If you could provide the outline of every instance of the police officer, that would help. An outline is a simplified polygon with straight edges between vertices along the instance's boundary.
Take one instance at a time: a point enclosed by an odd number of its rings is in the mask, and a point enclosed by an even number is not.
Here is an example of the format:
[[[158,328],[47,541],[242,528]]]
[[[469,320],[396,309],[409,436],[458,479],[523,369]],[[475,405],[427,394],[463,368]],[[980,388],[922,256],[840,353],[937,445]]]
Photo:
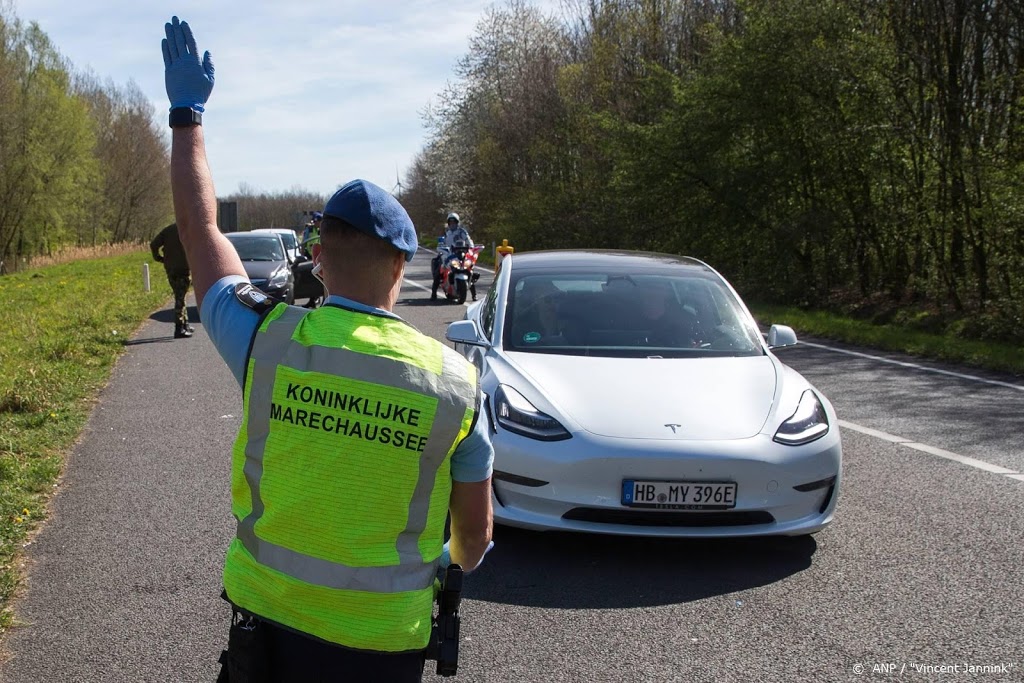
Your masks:
[[[460,225],[460,219],[457,213],[450,212],[446,220],[446,229],[442,240],[439,240],[438,252],[432,260],[432,274],[433,278],[431,300],[437,300],[437,290],[440,285],[441,277],[441,266],[444,260],[450,257],[457,242],[463,243],[469,247],[475,246],[467,230]],[[473,279],[470,286],[473,301],[477,299],[475,283],[477,279]]]
[[[190,338],[195,330],[189,325],[186,301],[186,297],[190,284],[190,273],[185,251],[180,241],[177,225],[172,223],[160,231],[150,243],[152,255],[155,261],[163,263],[169,283],[174,294],[175,329],[174,338]]]
[[[304,228],[302,235],[302,244],[308,254],[310,245],[319,239],[320,231],[323,215],[321,211],[314,211],[311,215],[311,219]]]
[[[325,305],[313,311],[272,301],[249,283],[234,249],[216,227],[215,194],[206,157],[201,117],[213,85],[214,68],[208,52],[200,59],[190,28],[175,17],[167,26],[163,48],[172,133],[172,190],[182,241],[189,256],[202,318],[213,342],[243,389],[245,414],[233,451],[231,492],[237,532],[228,550],[222,578],[234,614],[221,680],[277,680],[420,681],[430,629],[434,580],[438,567],[454,561],[467,569],[478,567],[490,545],[492,517],[490,491],[493,454],[485,420],[481,419],[476,369],[447,346],[415,330],[393,313],[406,265],[418,249],[413,224],[397,200],[374,184],[359,179],[345,184],[326,203],[320,238],[311,253],[329,292]],[[451,540],[442,544],[446,517],[450,512]]]

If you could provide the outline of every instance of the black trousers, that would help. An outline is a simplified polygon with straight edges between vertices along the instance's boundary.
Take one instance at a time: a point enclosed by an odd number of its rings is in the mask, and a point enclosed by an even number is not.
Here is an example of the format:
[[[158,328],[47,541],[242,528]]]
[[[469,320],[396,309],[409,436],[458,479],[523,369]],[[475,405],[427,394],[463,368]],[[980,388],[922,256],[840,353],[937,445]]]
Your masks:
[[[351,650],[322,641],[258,619],[239,614],[233,618],[228,649],[221,656],[222,669],[217,683],[335,683],[421,683],[425,660],[422,652],[395,654]]]

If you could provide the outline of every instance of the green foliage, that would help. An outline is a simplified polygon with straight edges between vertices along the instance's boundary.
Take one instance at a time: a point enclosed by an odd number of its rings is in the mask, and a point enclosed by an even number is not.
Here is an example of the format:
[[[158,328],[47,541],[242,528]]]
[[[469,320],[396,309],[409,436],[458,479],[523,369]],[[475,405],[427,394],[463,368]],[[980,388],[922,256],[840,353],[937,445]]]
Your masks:
[[[486,14],[442,106],[429,116],[431,136],[408,181],[425,216],[451,205],[472,216],[475,233],[486,239],[509,238],[518,250],[573,246],[660,250],[698,256],[729,275],[737,285],[776,302],[831,308],[884,300],[889,311],[932,309],[940,319],[962,320],[947,333],[992,340],[1024,340],[1019,314],[1024,304],[1024,156],[1020,94],[1024,78],[1016,59],[1024,17],[1004,3],[852,3],[839,0],[743,0],[699,4],[680,0],[600,0],[578,4],[557,21],[516,0]]]
[[[822,311],[817,311],[767,304],[754,304],[749,308],[761,325],[783,324],[793,327],[798,334],[838,340],[869,348],[908,353],[923,357],[973,365],[990,369],[1024,375],[1024,349],[1020,345],[959,338],[952,332],[966,321],[941,322],[932,314],[918,312],[916,324],[877,324],[870,321]]]
[[[37,24],[23,25],[6,4],[0,4],[0,219],[0,256],[9,271],[36,256],[50,255],[66,247],[146,240],[171,216],[168,167],[169,157],[162,131],[155,126],[153,106],[134,83],[125,88],[98,84],[91,76],[76,74]]]
[[[155,290],[147,294],[142,289],[141,266],[149,257],[148,251],[113,258],[77,262],[0,277],[0,366],[5,370],[0,376],[0,633],[10,624],[11,614],[5,607],[17,584],[15,552],[45,515],[46,504],[66,456],[88,418],[92,399],[105,382],[127,339],[145,317],[172,294],[165,280],[155,278]]]

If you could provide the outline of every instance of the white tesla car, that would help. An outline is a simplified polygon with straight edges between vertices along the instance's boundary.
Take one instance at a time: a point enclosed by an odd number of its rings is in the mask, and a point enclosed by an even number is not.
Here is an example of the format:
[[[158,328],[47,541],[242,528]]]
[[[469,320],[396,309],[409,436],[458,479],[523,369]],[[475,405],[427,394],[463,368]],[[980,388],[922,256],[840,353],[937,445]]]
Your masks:
[[[548,251],[506,256],[489,294],[446,330],[448,339],[478,367],[496,455],[492,491],[496,522],[517,527],[645,536],[721,536],[798,535],[819,531],[832,521],[841,482],[841,443],[837,418],[829,401],[798,373],[781,362],[770,349],[797,343],[793,329],[773,324],[765,340],[735,290],[711,267],[695,259],[661,254],[599,251]]]

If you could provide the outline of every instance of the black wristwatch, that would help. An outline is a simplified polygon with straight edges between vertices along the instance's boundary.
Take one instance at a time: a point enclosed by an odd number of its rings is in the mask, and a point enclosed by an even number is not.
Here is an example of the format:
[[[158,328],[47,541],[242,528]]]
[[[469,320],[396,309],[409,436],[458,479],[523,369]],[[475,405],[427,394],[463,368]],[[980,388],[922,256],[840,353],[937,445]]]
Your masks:
[[[172,128],[193,126],[202,124],[202,112],[196,110],[190,107],[175,107],[170,109],[169,118],[169,126]]]

